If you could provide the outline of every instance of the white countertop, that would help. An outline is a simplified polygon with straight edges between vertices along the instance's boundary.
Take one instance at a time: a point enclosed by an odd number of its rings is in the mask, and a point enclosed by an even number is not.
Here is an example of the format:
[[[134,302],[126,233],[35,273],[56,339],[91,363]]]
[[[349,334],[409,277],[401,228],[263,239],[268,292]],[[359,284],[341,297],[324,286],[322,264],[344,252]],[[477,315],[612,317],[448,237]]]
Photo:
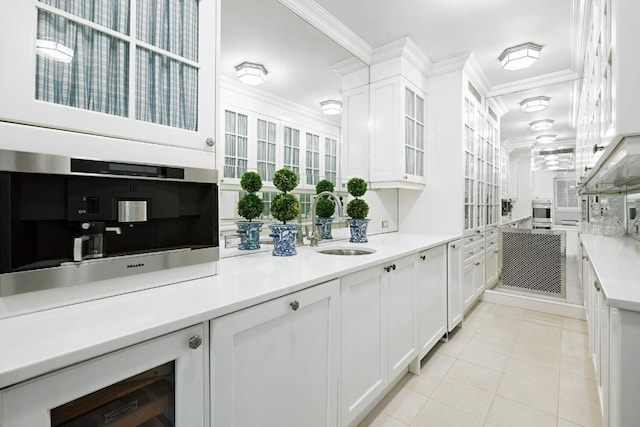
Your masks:
[[[320,247],[333,246],[369,247],[377,251],[371,255],[341,256],[318,254],[307,246],[298,248],[298,255],[290,257],[273,257],[270,252],[222,259],[218,264],[218,275],[38,312],[0,320],[0,388],[94,357],[257,304],[375,265],[458,239],[460,235],[390,233],[370,236],[368,244],[353,244],[343,241],[321,243]],[[136,280],[134,275],[121,280]]]
[[[633,311],[640,311],[640,242],[629,238],[616,238],[582,233],[580,236],[585,252],[592,264],[605,296],[606,303],[610,306]]]
[[[501,217],[500,221],[499,226],[504,226],[524,221],[531,219],[531,216],[525,216],[518,218],[514,219],[510,219],[507,217]]]

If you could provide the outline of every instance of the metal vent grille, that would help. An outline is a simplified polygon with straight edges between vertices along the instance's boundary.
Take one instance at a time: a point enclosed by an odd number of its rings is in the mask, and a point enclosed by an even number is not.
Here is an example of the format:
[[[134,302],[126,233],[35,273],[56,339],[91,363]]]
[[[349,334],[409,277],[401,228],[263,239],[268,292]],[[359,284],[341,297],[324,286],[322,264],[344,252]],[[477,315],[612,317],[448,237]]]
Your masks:
[[[503,267],[502,274],[503,286],[525,290],[533,293],[565,298],[564,270],[565,272],[564,241],[562,232],[519,230],[508,231],[504,229],[501,234],[502,238],[502,263]]]

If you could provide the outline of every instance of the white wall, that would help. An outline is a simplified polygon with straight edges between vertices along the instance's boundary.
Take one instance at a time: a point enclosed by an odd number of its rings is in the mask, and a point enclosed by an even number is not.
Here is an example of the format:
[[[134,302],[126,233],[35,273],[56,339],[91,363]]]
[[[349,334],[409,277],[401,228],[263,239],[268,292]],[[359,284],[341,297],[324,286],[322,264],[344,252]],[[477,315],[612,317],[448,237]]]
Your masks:
[[[510,175],[513,183],[512,187],[516,192],[513,196],[515,202],[513,206],[512,215],[514,219],[532,215],[531,205],[532,197],[532,183],[531,160],[530,149],[515,149],[510,154]]]

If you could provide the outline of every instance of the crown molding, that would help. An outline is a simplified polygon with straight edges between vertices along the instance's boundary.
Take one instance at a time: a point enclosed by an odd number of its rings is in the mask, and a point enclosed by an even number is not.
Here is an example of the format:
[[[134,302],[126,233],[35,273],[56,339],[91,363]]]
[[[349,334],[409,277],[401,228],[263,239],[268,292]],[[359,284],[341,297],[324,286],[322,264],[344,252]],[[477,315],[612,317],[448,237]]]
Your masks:
[[[281,4],[287,8],[324,34],[351,53],[366,64],[370,66],[373,51],[372,47],[326,10],[313,0],[276,0]]]
[[[406,36],[377,47],[373,51],[372,64],[379,63],[384,61],[402,56],[426,76],[432,64],[431,60],[420,50],[410,37]]]
[[[491,87],[488,79],[484,73],[475,55],[471,52],[468,56],[466,63],[465,70],[473,82],[482,93],[486,95],[488,94]]]
[[[331,116],[333,119],[326,115],[322,114],[319,107],[317,110],[298,104],[284,98],[277,96],[253,86],[244,85],[235,79],[224,76],[220,76],[220,89],[248,97],[257,101],[275,105],[288,109],[300,115],[331,126],[341,126],[340,116]],[[260,112],[260,113],[269,115],[268,113]]]
[[[357,58],[353,57],[347,59],[331,65],[332,69],[336,72],[342,75],[349,74],[356,71],[368,68],[369,67]]]
[[[488,96],[492,98],[495,97],[533,89],[550,85],[575,81],[580,80],[580,76],[575,72],[570,69],[566,70],[550,73],[530,78],[495,86],[489,91]]]
[[[455,71],[461,71],[464,67],[471,53],[468,52],[449,58],[433,63],[429,72],[428,76],[433,77],[439,75],[446,74]]]

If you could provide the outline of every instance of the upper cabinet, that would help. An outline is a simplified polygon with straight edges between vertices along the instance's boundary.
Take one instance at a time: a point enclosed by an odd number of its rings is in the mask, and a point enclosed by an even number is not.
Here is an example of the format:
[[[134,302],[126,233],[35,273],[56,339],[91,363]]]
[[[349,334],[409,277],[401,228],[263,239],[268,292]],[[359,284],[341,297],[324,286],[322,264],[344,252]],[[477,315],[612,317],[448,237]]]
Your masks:
[[[369,176],[372,188],[394,188],[423,189],[425,184],[425,161],[426,157],[425,140],[426,94],[424,90],[425,80],[423,73],[429,60],[420,52],[410,40],[405,38],[381,47],[374,52],[374,62],[371,67],[370,102],[370,119],[372,124],[370,138]]]
[[[617,172],[612,173],[608,170],[615,167],[611,162],[621,165],[628,163],[620,158],[628,153],[627,144],[619,144],[626,137],[640,134],[640,122],[637,118],[637,113],[640,109],[640,56],[636,41],[640,36],[640,28],[637,24],[637,18],[640,14],[640,3],[635,0],[601,0],[586,3],[584,14],[586,27],[583,32],[586,36],[584,40],[585,58],[578,110],[577,153],[577,177],[588,191],[626,191],[626,183],[636,181],[640,176],[636,173],[630,173],[622,168]],[[607,182],[615,176],[615,182]]]
[[[141,0],[93,1],[29,0],[2,4],[0,10],[0,91],[7,102],[0,103],[0,120],[123,139],[211,151],[215,127],[215,37],[218,19],[216,0],[163,0],[159,1]]]

